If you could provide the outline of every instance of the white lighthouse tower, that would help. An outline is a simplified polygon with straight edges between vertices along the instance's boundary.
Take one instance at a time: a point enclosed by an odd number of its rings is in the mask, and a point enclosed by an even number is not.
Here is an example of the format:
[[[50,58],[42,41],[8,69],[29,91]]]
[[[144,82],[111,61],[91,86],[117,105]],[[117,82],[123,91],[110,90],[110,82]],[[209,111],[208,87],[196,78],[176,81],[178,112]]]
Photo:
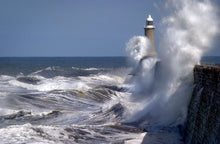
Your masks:
[[[154,36],[155,26],[153,24],[153,19],[149,13],[147,20],[146,21],[146,26],[144,28],[145,32],[145,36],[150,40],[152,46],[150,50],[151,51],[149,51],[147,56],[157,56],[157,53],[155,47],[155,40]]]

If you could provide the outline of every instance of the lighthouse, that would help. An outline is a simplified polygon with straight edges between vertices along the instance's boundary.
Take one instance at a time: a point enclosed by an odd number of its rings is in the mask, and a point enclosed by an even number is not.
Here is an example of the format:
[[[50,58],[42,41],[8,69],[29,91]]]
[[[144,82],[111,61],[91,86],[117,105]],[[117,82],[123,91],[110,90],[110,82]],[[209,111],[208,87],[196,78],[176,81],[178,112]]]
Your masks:
[[[155,47],[154,35],[155,27],[153,24],[153,19],[149,13],[147,20],[146,21],[146,26],[144,28],[145,32],[145,36],[150,40],[151,44],[151,48],[148,52],[148,55],[146,56],[157,56],[157,53]]]

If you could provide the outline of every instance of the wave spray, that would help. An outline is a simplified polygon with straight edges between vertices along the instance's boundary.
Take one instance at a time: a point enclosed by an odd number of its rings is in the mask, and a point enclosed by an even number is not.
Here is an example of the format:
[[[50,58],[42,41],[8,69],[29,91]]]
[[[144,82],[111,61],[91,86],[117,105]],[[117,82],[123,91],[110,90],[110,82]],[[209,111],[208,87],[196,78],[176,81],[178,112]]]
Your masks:
[[[195,64],[199,64],[202,56],[204,54],[210,50],[215,38],[218,34],[219,20],[218,22],[217,8],[208,0],[186,0],[182,1],[176,0],[167,0],[165,3],[165,10],[172,12],[162,19],[161,24],[163,32],[158,50],[159,56],[142,59],[147,53],[151,46],[150,42],[146,37],[138,36],[131,38],[127,44],[126,50],[131,61],[134,64],[133,77],[127,82],[133,85],[132,94],[129,100],[134,103],[137,108],[132,110],[127,105],[127,122],[138,124],[141,128],[147,125],[176,125],[184,123],[187,113],[187,109],[191,96],[193,85],[193,69]]]

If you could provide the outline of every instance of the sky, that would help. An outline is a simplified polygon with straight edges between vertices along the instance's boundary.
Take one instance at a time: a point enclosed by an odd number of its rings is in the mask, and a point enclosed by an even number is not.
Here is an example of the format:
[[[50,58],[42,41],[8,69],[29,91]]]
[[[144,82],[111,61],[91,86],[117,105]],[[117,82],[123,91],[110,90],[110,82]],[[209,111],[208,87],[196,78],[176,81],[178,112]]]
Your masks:
[[[0,57],[23,57],[30,56],[39,57],[51,56],[49,57],[60,56],[111,56],[125,56],[125,52],[126,44],[130,38],[136,35],[144,35],[144,26],[146,22],[147,15],[150,13],[154,19],[154,23],[156,27],[155,34],[155,42],[157,47],[160,35],[160,30],[157,28],[164,14],[161,11],[159,6],[163,4],[163,0],[83,0],[0,0]],[[220,42],[217,42],[214,49],[206,55],[220,55]],[[213,0],[219,7],[220,4],[219,0]]]

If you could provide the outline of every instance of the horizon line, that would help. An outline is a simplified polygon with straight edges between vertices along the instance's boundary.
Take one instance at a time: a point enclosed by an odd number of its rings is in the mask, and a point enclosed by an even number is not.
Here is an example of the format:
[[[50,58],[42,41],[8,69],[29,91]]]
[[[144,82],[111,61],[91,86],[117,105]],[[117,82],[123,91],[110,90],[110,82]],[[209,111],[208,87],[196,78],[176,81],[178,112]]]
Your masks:
[[[0,58],[41,58],[52,57],[50,58],[57,57],[70,57],[68,58],[73,57],[92,57],[90,58],[95,57],[128,57],[126,56],[0,56]]]
[[[58,58],[61,57],[59,58],[63,57],[70,58],[76,57],[75,58],[79,57],[77,58],[86,58],[86,57],[90,58],[101,57],[99,58],[104,57],[129,57],[127,56],[0,56],[0,58],[49,58],[47,57],[52,58],[56,58],[54,57]],[[201,56],[204,57],[220,57],[220,55],[203,55],[205,56]]]

